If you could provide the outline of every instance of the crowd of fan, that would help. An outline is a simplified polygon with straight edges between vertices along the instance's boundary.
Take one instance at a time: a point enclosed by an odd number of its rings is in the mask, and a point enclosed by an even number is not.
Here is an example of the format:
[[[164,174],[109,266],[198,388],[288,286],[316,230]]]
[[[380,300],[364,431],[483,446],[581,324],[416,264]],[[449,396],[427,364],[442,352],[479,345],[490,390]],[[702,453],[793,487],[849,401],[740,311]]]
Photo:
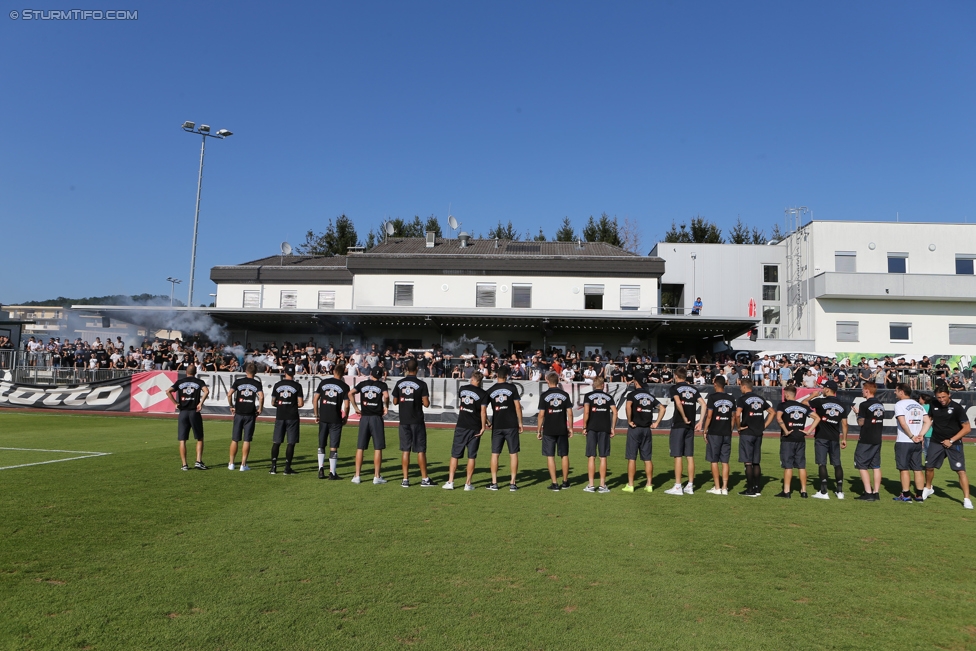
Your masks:
[[[719,375],[724,376],[728,385],[734,386],[746,376],[759,386],[797,386],[816,388],[833,379],[842,388],[856,388],[868,380],[890,389],[902,381],[916,390],[927,391],[942,383],[956,392],[973,389],[973,368],[950,367],[944,358],[913,360],[889,357],[839,361],[830,358],[794,355],[776,357],[722,354],[697,356],[666,356],[662,359],[646,350],[626,352],[597,351],[579,352],[575,346],[512,352],[486,349],[479,356],[466,347],[463,352],[441,348],[413,349],[396,346],[318,345],[313,339],[303,344],[269,342],[259,348],[235,342],[229,346],[200,339],[184,340],[153,339],[126,347],[122,339],[66,342],[51,338],[46,344],[32,336],[25,345],[29,365],[38,365],[43,357],[46,366],[93,370],[184,370],[193,363],[202,371],[240,371],[246,362],[255,362],[261,373],[276,374],[287,364],[294,364],[298,375],[329,375],[336,364],[343,363],[348,380],[368,376],[377,365],[390,377],[402,376],[404,363],[413,357],[419,361],[420,377],[468,379],[477,370],[487,379],[494,379],[498,366],[508,364],[512,380],[542,381],[549,370],[558,373],[564,382],[591,382],[598,376],[610,382],[620,382],[640,371],[651,384],[672,384],[676,367],[688,368],[691,383],[708,385]]]

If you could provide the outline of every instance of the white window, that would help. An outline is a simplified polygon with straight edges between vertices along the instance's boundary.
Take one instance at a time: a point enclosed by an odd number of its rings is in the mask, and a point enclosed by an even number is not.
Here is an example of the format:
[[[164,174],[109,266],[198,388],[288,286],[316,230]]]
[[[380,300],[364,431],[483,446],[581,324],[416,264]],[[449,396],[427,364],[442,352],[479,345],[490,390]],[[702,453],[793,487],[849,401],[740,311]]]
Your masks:
[[[620,290],[620,310],[638,310],[640,307],[640,286],[621,285]]]
[[[976,325],[970,324],[949,324],[949,343],[955,345],[976,345]]]
[[[763,285],[762,292],[763,301],[773,301],[778,302],[780,299],[780,285]]]
[[[907,273],[907,269],[908,253],[888,253],[888,273],[899,274],[903,274]]]
[[[336,294],[334,290],[322,290],[318,292],[318,309],[334,309],[335,307]]]
[[[243,293],[243,308],[260,308],[260,290],[245,290]]]
[[[859,322],[853,321],[836,321],[836,340],[839,342],[859,342]]]
[[[600,284],[584,284],[584,305],[585,309],[592,309],[603,310],[603,305],[604,285]]]
[[[781,312],[779,306],[769,306],[763,305],[763,323],[769,325],[776,325],[780,324]]]
[[[778,265],[763,265],[763,281],[766,283],[779,283],[778,275],[778,271],[779,269]]]
[[[889,323],[889,337],[891,342],[912,342],[912,323]]]
[[[779,338],[779,326],[764,326],[764,338],[769,339],[775,339]]]
[[[835,251],[835,272],[852,273],[856,273],[856,252],[848,251]]]
[[[280,309],[293,309],[297,308],[298,296],[298,292],[295,290],[282,290],[280,294]]]
[[[532,284],[518,284],[512,283],[512,308],[523,308],[527,309],[532,307]]]
[[[476,307],[496,307],[496,289],[497,287],[495,283],[477,283],[476,290]]]
[[[396,306],[413,306],[414,302],[414,287],[413,283],[395,283],[394,304]]]

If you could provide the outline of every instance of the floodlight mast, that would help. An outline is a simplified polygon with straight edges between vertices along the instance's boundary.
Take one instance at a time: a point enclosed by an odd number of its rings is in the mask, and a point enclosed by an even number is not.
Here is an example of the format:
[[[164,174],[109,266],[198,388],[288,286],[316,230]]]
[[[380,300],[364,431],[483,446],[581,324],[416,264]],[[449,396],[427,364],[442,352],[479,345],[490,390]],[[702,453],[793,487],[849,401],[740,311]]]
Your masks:
[[[200,125],[198,129],[193,121],[185,121],[181,127],[184,131],[202,136],[198,183],[191,254],[191,267],[188,288],[188,299],[187,306],[192,308],[193,302],[194,283],[195,275],[195,263],[198,235],[198,229],[202,182],[206,137],[221,139],[234,135],[231,131],[224,129],[219,130],[216,134],[210,134],[210,125]]]

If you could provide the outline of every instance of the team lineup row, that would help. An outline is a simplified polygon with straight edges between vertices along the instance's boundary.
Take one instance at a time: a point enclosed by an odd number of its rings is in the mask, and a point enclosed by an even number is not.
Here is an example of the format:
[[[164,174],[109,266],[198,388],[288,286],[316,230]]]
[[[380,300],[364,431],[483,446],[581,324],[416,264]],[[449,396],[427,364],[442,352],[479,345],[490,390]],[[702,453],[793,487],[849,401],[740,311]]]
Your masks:
[[[779,427],[783,488],[777,498],[791,498],[794,471],[798,471],[801,497],[807,498],[806,436],[814,436],[819,488],[811,497],[830,500],[828,464],[833,467],[835,498],[845,499],[841,449],[847,448],[849,406],[837,399],[837,384],[829,380],[820,391],[797,401],[795,387],[784,388],[784,400],[776,406],[752,391],[752,381],[743,381],[738,399],[725,392],[725,377],[717,376],[707,399],[687,378],[687,369],[679,369],[669,395],[676,405],[669,438],[669,452],[674,461],[675,485],[663,492],[672,495],[693,494],[695,434],[701,433],[714,485],[707,493],[728,496],[732,431],[739,434],[739,461],[745,465],[745,497],[760,497],[762,432],[775,420]],[[343,381],[343,368],[336,366],[332,378],[323,379],[312,396],[315,420],[319,427],[318,465],[320,479],[339,479],[336,468],[342,429],[353,410],[360,415],[353,483],[360,483],[365,451],[373,445],[374,484],[387,483],[379,472],[386,443],[384,418],[391,403],[399,407],[399,435],[404,487],[408,487],[411,455],[416,454],[423,488],[438,485],[427,475],[427,435],[423,409],[430,407],[428,384],[417,378],[416,359],[405,364],[406,375],[390,390],[377,368],[370,379],[351,387]],[[952,401],[948,389],[941,386],[928,410],[912,398],[912,388],[902,383],[895,388],[897,433],[894,449],[902,490],[894,499],[902,502],[923,501],[932,495],[934,474],[946,459],[959,478],[965,508],[972,509],[962,439],[972,430],[962,407]],[[499,457],[507,446],[512,470],[509,491],[516,491],[520,435],[524,430],[518,386],[508,382],[508,368],[500,367],[497,382],[484,391],[480,371],[458,390],[458,418],[454,433],[448,478],[441,488],[453,489],[459,462],[467,456],[464,490],[474,490],[472,480],[482,436],[491,428],[491,490],[498,490]],[[575,433],[571,397],[559,387],[559,375],[551,372],[545,377],[549,388],[539,396],[537,433],[548,468],[552,492],[569,488],[569,440]],[[647,391],[647,379],[637,373],[625,396],[627,483],[621,490],[634,493],[638,459],[644,463],[646,492],[652,492],[652,432],[664,419],[665,406]],[[605,493],[607,460],[619,417],[617,404],[598,377],[583,398],[583,419],[589,482],[584,491]],[[860,431],[853,457],[865,490],[856,500],[880,501],[882,431],[885,407],[875,396],[878,385],[866,381],[856,416]],[[277,408],[271,450],[271,474],[277,474],[280,445],[286,444],[284,474],[296,474],[291,465],[300,435],[299,408],[304,407],[304,388],[294,380],[294,367],[284,368],[285,378],[274,385],[270,402]],[[264,389],[250,364],[244,377],[236,380],[226,396],[234,417],[228,468],[233,469],[239,444],[243,444],[240,471],[249,470],[247,460],[256,422],[264,403]],[[166,393],[179,411],[178,436],[183,471],[188,470],[186,446],[191,430],[196,440],[196,468],[204,470],[202,406],[210,392],[193,366]],[[556,457],[560,457],[562,482],[558,482]]]

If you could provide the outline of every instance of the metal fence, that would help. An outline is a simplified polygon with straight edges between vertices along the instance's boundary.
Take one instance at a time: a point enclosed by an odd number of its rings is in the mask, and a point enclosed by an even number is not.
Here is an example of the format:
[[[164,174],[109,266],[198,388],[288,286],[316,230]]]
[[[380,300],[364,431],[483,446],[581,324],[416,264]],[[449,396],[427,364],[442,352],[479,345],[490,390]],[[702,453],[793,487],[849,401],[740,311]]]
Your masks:
[[[16,384],[54,386],[83,384],[127,377],[136,371],[125,369],[81,369],[44,366],[20,366],[11,370],[12,380]]]

